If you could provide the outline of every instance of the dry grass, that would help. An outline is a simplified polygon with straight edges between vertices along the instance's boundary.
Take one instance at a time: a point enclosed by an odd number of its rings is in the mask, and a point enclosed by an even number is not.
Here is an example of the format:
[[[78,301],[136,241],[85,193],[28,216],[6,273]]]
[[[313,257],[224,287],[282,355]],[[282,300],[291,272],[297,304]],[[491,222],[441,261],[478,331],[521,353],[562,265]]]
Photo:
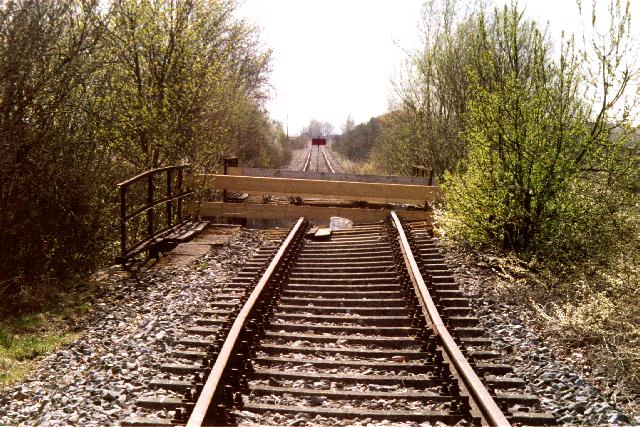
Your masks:
[[[610,266],[606,268],[586,264],[566,278],[548,275],[543,280],[548,289],[537,298],[536,310],[543,321],[549,334],[569,348],[582,350],[594,366],[599,367],[602,374],[614,381],[618,387],[640,394],[640,308],[640,255],[627,253],[621,256]]]
[[[332,152],[333,156],[337,159],[344,172],[345,173],[358,174],[369,175],[373,174],[377,174],[376,171],[371,162],[361,163],[363,162],[357,162],[350,160],[334,150]]]
[[[509,301],[534,315],[535,326],[555,348],[558,355],[565,356],[568,363],[573,363],[576,369],[589,376],[591,381],[613,391],[612,398],[623,404],[629,414],[640,414],[640,308],[640,252],[636,246],[640,241],[630,243],[629,248],[606,267],[587,262],[578,262],[561,272],[547,270],[535,262],[525,262],[512,254],[502,254],[488,248],[478,249],[460,242],[446,240],[447,245],[454,251],[464,255],[466,265],[492,269],[492,291],[498,299]]]

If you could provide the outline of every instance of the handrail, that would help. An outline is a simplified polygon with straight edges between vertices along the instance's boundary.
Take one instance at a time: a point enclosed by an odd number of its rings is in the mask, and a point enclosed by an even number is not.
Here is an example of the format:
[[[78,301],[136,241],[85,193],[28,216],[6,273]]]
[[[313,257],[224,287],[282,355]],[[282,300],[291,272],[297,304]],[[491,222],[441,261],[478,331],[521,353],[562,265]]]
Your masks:
[[[409,274],[416,290],[417,295],[424,314],[430,322],[434,331],[441,339],[442,346],[474,402],[480,411],[486,424],[496,426],[510,426],[510,424],[489,393],[455,342],[445,326],[421,274],[400,221],[396,213],[391,211],[392,221],[399,234],[400,247],[403,253]]]
[[[169,166],[158,168],[148,170],[117,184],[118,187],[127,186],[138,180],[147,176],[151,174],[156,174],[163,171],[180,169],[192,167],[190,164],[185,164],[183,165],[179,165]]]
[[[136,217],[144,213],[158,205],[171,201],[176,200],[182,199],[194,193],[192,191],[188,191],[183,193],[175,195],[168,197],[164,197],[160,199],[155,200],[153,206],[144,206],[130,213],[125,217],[127,221]]]
[[[304,222],[304,218],[302,216],[294,226],[277,252],[259,281],[239,312],[221,348],[214,365],[209,374],[199,397],[187,423],[187,427],[198,427],[202,426],[212,401],[218,392],[218,389],[222,383],[222,379],[245,324],[248,320],[250,314],[265,288],[289,246]]]
[[[411,168],[411,172],[413,176],[428,178],[429,182],[428,185],[432,185],[433,183],[433,178],[434,172],[433,168],[413,164]]]
[[[183,217],[183,199],[194,193],[190,189],[184,190],[184,172],[191,165],[185,164],[152,169],[141,173],[117,185],[120,195],[120,254],[115,261],[119,263],[124,263],[131,257],[141,252],[157,238],[176,229],[186,221]],[[127,214],[127,192],[130,186],[146,177],[147,187],[145,205]],[[127,222],[145,212],[147,216],[147,229],[145,237],[127,247]],[[166,173],[166,196],[154,200],[154,176]],[[166,225],[160,230],[156,232],[154,213],[154,208],[162,204],[166,205]],[[177,171],[177,189],[173,189],[173,172]],[[173,201],[175,201],[177,205],[174,219]]]

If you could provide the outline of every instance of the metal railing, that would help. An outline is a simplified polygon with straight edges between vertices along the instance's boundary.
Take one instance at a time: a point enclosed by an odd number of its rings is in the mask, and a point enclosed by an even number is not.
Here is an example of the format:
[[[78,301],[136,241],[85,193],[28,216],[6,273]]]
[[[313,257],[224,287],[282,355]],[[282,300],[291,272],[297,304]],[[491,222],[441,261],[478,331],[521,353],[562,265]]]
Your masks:
[[[434,172],[432,168],[430,168],[418,165],[412,165],[411,172],[412,176],[427,178],[428,178],[428,185],[433,185],[433,178]]]
[[[185,223],[187,219],[183,213],[183,206],[184,198],[194,193],[189,188],[185,188],[185,174],[189,173],[190,164],[158,168],[146,171],[117,185],[120,196],[120,254],[115,261],[119,263],[124,263],[130,258],[145,250],[159,238],[173,231]],[[130,193],[130,187],[142,181],[146,184],[146,188],[143,205],[129,213],[127,211],[127,194]],[[133,244],[128,244],[128,222],[146,213],[146,229],[142,238],[135,240]],[[159,198],[155,196],[156,191],[157,177],[166,174],[165,184],[166,190],[164,196]],[[165,204],[165,213],[156,218],[155,207]],[[157,227],[162,224],[161,228]]]

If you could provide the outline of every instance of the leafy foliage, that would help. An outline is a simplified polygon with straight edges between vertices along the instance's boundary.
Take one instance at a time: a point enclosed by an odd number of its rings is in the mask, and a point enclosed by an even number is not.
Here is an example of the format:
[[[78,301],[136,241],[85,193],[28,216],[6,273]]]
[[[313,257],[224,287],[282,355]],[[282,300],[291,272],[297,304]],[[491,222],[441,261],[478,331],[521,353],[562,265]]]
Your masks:
[[[96,58],[100,35],[92,17],[97,13],[95,5],[88,4],[76,9],[70,2],[32,3],[6,2],[0,13],[0,150],[4,154],[0,159],[0,204],[4,207],[0,212],[0,295],[4,298],[27,291],[35,277],[39,286],[50,286],[56,277],[76,273],[85,264],[92,264],[107,238],[108,184],[116,178],[111,167],[111,151],[97,132],[101,120],[92,113],[100,108],[100,101],[90,95],[100,82],[96,80],[91,88],[85,76],[93,75],[100,65]]]
[[[339,153],[351,160],[358,161],[363,161],[368,158],[374,146],[375,141],[378,137],[380,132],[380,124],[378,118],[373,117],[368,122],[359,124],[355,126],[348,120],[343,129],[343,133],[337,136],[334,143],[333,148]]]
[[[249,165],[276,166],[286,155],[282,143],[282,129],[267,118],[262,105],[266,95],[271,53],[260,45],[255,29],[234,17],[234,1],[174,0],[147,1],[116,0],[106,3],[95,0],[64,0],[53,2],[11,0],[0,4],[0,151],[0,249],[0,298],[10,301],[32,300],[111,257],[116,209],[115,183],[147,168],[190,161],[204,171],[218,167],[223,156],[236,155]]]
[[[571,42],[564,46],[557,62],[550,58],[549,44],[534,23],[525,21],[516,8],[497,9],[489,20],[479,14],[479,55],[483,60],[480,70],[469,75],[473,83],[468,102],[465,127],[461,134],[468,147],[468,158],[461,163],[460,173],[447,175],[446,191],[450,223],[454,231],[476,241],[500,242],[504,248],[524,252],[533,252],[559,261],[604,255],[601,245],[603,240],[614,243],[629,234],[624,225],[624,210],[637,197],[627,190],[629,173],[638,162],[638,147],[629,145],[629,134],[624,122],[612,122],[610,112],[613,104],[605,100],[595,115],[591,105],[583,99],[580,89],[586,78]],[[611,64],[603,63],[605,88],[612,83],[607,80]],[[598,244],[592,244],[594,233],[600,236]]]
[[[395,82],[395,96],[386,119],[382,121],[381,134],[377,141],[373,156],[378,168],[390,173],[409,173],[412,165],[432,167],[437,178],[442,178],[445,172],[456,170],[458,163],[466,154],[466,143],[460,136],[466,111],[469,88],[469,71],[477,69],[479,60],[473,41],[478,31],[477,23],[473,16],[473,9],[465,2],[451,0],[443,1],[432,0],[426,2],[423,10],[421,35],[423,39],[423,46],[408,59],[404,75]]]

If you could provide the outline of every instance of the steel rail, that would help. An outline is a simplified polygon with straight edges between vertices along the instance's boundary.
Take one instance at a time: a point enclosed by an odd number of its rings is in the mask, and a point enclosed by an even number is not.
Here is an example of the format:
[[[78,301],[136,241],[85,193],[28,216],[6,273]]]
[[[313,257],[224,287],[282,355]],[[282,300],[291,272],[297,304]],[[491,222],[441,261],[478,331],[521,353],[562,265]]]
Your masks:
[[[215,361],[213,368],[208,376],[201,393],[186,425],[188,427],[199,427],[203,425],[206,416],[213,399],[222,383],[222,379],[237,342],[243,329],[254,306],[259,299],[268,282],[284,254],[287,249],[304,222],[304,218],[302,216],[294,226],[268,266],[265,272],[243,306],[236,318]]]
[[[445,326],[420,272],[402,225],[396,213],[391,211],[392,221],[399,234],[399,241],[405,260],[406,265],[424,313],[436,334],[441,338],[442,346],[468,392],[475,405],[481,413],[484,424],[499,426],[510,426],[510,424],[489,393],[455,342]]]
[[[310,160],[313,146],[312,145],[309,149],[305,163],[303,167],[302,171],[305,172],[307,171],[310,165]]]
[[[329,169],[331,173],[335,173],[335,171],[332,167],[330,161],[329,161],[325,151],[324,147],[322,147],[322,152],[326,163],[328,168]]]

